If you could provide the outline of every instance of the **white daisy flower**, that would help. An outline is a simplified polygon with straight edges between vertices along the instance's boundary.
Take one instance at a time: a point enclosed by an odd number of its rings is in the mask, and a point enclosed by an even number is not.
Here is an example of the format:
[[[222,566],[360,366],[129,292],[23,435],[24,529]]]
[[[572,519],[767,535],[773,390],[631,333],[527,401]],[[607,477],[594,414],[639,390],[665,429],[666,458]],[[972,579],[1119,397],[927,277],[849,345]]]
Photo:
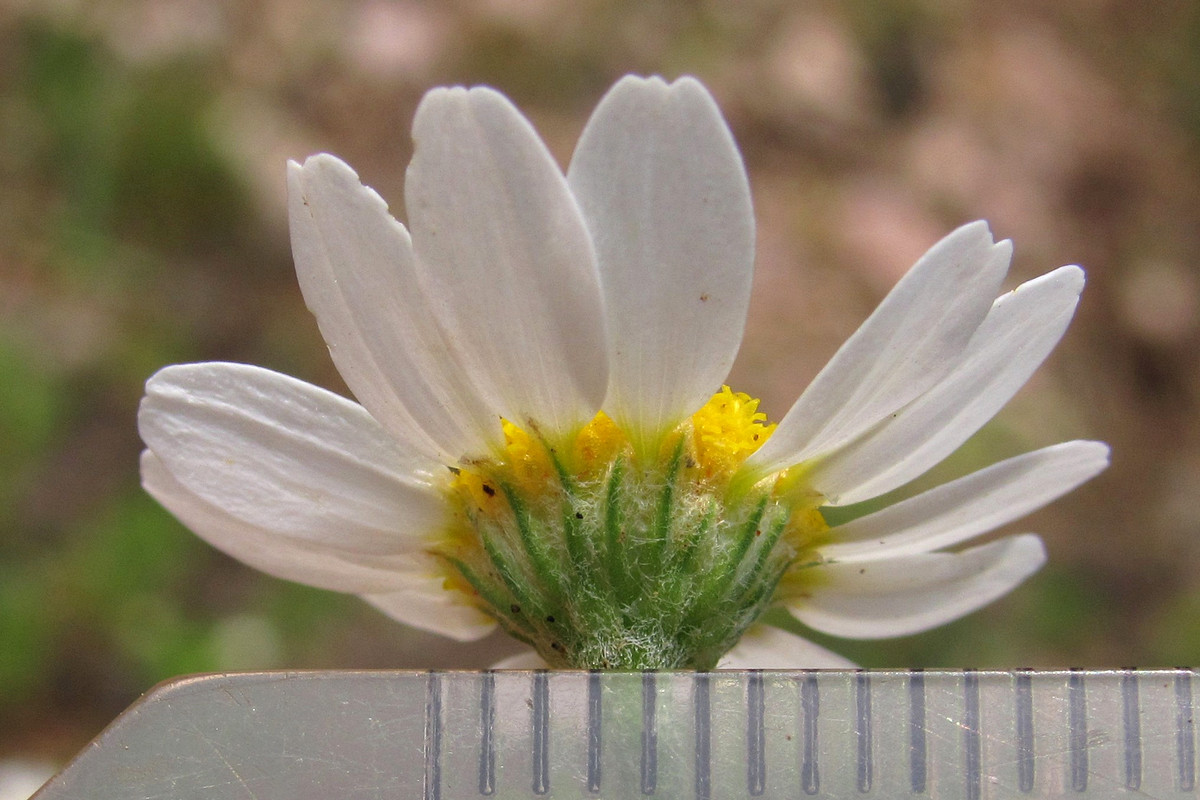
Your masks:
[[[1010,243],[994,243],[984,222],[963,226],[932,247],[826,366],[778,425],[768,424],[754,399],[721,386],[741,342],[752,277],[754,226],[747,178],[735,144],[713,100],[697,81],[626,78],[609,91],[586,126],[565,177],[527,121],[503,96],[487,88],[433,90],[421,102],[414,123],[415,152],[406,180],[407,229],[343,162],[323,154],[289,166],[290,222],[299,282],[337,366],[359,403],[263,368],[222,362],[172,366],[151,377],[139,416],[144,486],[166,507],[212,545],[272,575],[361,596],[403,623],[465,641],[481,638],[497,625],[532,648],[518,663],[589,668],[821,667],[848,662],[790,633],[756,622],[766,608],[782,607],[815,631],[868,639],[915,633],[960,617],[1007,593],[1044,563],[1041,540],[1022,534],[952,553],[945,550],[1027,514],[1103,470],[1109,449],[1080,440],[1021,455],[835,528],[826,523],[823,509],[877,497],[918,477],[957,448],[1007,402],[1054,347],[1072,317],[1085,277],[1077,266],[1062,267],[996,299],[1010,260]]]

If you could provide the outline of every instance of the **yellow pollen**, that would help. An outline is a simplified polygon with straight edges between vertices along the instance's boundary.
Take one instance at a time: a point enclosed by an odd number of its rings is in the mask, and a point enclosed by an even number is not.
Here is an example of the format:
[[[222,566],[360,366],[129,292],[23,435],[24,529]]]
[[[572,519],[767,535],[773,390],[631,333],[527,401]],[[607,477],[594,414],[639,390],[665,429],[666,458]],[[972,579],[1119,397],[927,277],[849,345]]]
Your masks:
[[[692,416],[692,441],[695,458],[705,475],[711,478],[732,476],[747,458],[766,442],[777,426],[767,422],[765,414],[758,411],[759,400],[740,392],[735,393],[727,386],[723,386],[703,407]]]
[[[502,475],[506,484],[527,497],[554,491],[564,469],[577,480],[591,480],[603,476],[620,456],[632,454],[630,438],[606,413],[602,411],[583,427],[565,452],[555,453],[541,437],[507,420],[502,420],[504,444],[497,460],[465,465],[456,471],[452,486],[455,491],[466,496],[478,512],[491,514],[504,508],[503,487],[495,478]],[[681,436],[685,437],[685,451],[698,478],[707,482],[723,483],[733,476],[745,460],[765,442],[776,428],[758,408],[759,400],[725,386],[678,428],[665,436],[656,456],[665,464],[670,458]]]
[[[596,473],[605,471],[629,444],[629,440],[617,424],[602,410],[581,430],[575,442],[575,453],[579,470],[584,473]]]
[[[550,481],[556,480],[556,470],[545,445],[540,439],[507,420],[502,420],[503,432],[505,437],[504,460],[512,472],[511,479],[524,491],[540,492]]]

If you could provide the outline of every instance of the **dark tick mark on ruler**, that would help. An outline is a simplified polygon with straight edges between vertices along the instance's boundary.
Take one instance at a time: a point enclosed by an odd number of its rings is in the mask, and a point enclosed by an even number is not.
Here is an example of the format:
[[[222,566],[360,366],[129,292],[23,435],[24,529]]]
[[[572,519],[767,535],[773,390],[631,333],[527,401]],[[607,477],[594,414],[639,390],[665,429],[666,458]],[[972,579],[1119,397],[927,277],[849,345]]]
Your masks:
[[[1121,688],[1123,711],[1125,786],[1129,790],[1137,790],[1141,787],[1142,771],[1142,750],[1139,687],[1136,672],[1130,668],[1123,672],[1121,680]]]
[[[746,693],[747,711],[747,791],[752,796],[759,796],[764,793],[766,782],[765,742],[764,697],[763,675],[758,671],[751,671],[748,676]]]
[[[427,676],[426,690],[424,741],[424,800],[441,800],[441,742],[442,720],[441,691],[441,674],[432,671]]]
[[[599,792],[601,786],[602,720],[601,689],[601,677],[599,672],[591,671],[588,676],[588,710],[587,735],[588,739],[587,776],[588,790],[593,793]]]
[[[490,671],[483,673],[480,690],[480,742],[478,787],[480,795],[489,796],[495,792],[495,774],[496,758],[494,732],[495,720],[495,674]]]
[[[1190,670],[1181,670],[1175,677],[1176,719],[1176,745],[1179,768],[1178,779],[1180,789],[1186,791],[1195,790],[1195,767],[1194,708],[1191,682],[1192,674]]]
[[[647,672],[642,675],[642,719],[641,790],[644,795],[654,795],[657,782],[657,739],[656,718],[657,696],[655,674]]]
[[[1086,686],[1083,674],[1079,671],[1072,669],[1068,679],[1068,718],[1071,788],[1076,791],[1083,791],[1087,790],[1088,772],[1088,735]]]
[[[965,670],[963,676],[964,700],[964,722],[963,726],[966,791],[968,800],[977,800],[981,797],[982,765],[981,761],[982,755],[979,675],[973,670]]]
[[[1021,792],[1028,793],[1033,791],[1035,774],[1032,677],[1029,670],[1018,670],[1015,679],[1015,713],[1017,744],[1018,787]]]
[[[819,791],[820,781],[818,762],[818,733],[817,722],[819,714],[819,692],[816,674],[808,673],[801,681],[802,734],[801,785],[806,793],[812,795]]]
[[[910,762],[910,784],[913,793],[922,794],[926,791],[927,777],[927,759],[925,717],[925,677],[923,671],[915,670],[909,675],[909,730]]]
[[[871,689],[870,677],[867,673],[860,671],[856,675],[856,708],[855,735],[857,746],[857,787],[859,792],[866,793],[871,790],[873,778],[872,742]]]
[[[711,778],[710,697],[709,674],[702,673],[695,676],[695,691],[694,695],[695,711],[695,730],[696,734],[695,751],[695,800],[709,800],[711,793]]]
[[[532,724],[533,742],[533,775],[532,788],[535,795],[543,795],[549,792],[549,686],[547,673],[543,670],[534,673],[533,680]]]

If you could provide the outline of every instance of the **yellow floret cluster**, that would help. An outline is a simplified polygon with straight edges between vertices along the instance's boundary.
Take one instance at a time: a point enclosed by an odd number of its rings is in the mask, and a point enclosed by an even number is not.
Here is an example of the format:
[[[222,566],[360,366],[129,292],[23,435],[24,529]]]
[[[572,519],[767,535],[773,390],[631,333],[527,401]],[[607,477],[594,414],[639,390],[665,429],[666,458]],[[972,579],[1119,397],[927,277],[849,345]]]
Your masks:
[[[664,433],[650,453],[638,453],[627,434],[603,411],[566,442],[548,442],[538,433],[504,420],[504,445],[495,457],[465,464],[454,470],[448,489],[456,515],[436,552],[448,566],[447,586],[465,592],[512,635],[532,645],[552,666],[629,669],[710,668],[776,597],[776,591],[792,568],[810,561],[827,528],[815,498],[795,489],[795,480],[771,476],[745,487],[732,480],[744,463],[775,431],[754,398],[725,386],[679,427]]]

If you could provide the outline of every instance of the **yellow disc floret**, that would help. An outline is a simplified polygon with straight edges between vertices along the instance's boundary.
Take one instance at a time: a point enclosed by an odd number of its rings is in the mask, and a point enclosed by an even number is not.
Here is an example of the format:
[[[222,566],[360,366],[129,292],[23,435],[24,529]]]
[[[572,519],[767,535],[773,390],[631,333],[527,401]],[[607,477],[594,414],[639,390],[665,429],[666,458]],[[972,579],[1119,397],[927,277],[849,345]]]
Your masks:
[[[537,437],[506,420],[502,420],[505,442],[503,458],[509,469],[514,487],[524,494],[542,494],[557,481],[557,472],[545,444]]]
[[[745,460],[763,444],[775,429],[776,425],[768,422],[765,414],[758,411],[759,400],[740,392],[735,393],[726,385],[691,417],[694,457],[707,477],[728,479],[737,471]]]
[[[625,434],[607,414],[601,410],[580,432],[575,442],[576,469],[581,473],[590,475],[603,474],[622,452],[626,451],[630,443]]]

